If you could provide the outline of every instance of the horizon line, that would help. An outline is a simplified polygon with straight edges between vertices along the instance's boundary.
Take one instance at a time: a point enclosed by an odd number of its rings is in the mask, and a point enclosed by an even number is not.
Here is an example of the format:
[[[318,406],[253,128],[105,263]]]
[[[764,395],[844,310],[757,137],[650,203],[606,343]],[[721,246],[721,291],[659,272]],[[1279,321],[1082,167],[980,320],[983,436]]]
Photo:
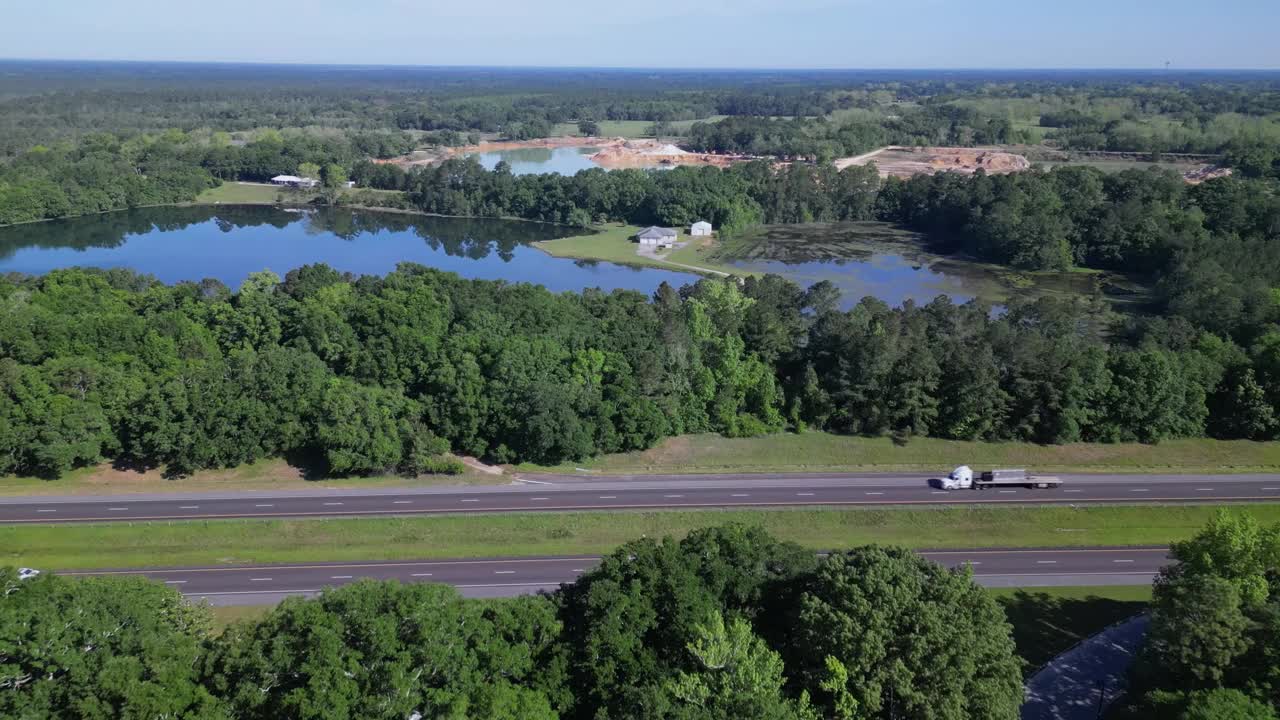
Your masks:
[[[861,67],[839,66],[652,66],[596,65],[519,65],[379,63],[246,60],[205,60],[85,58],[0,57],[0,62],[137,64],[290,67],[313,67],[383,69],[387,68],[513,70],[677,71],[686,72],[1038,72],[1106,72],[1197,73],[1280,73],[1280,67],[1175,67],[1041,66],[1000,67],[996,66],[918,67],[897,66]]]

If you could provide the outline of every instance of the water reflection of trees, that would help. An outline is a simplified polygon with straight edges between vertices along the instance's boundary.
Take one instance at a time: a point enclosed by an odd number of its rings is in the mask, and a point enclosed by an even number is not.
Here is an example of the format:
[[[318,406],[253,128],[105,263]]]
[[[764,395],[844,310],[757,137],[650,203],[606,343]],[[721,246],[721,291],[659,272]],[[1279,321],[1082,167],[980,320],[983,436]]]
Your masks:
[[[314,234],[328,233],[349,241],[385,232],[396,233],[411,232],[432,249],[451,256],[482,259],[492,254],[510,262],[518,245],[564,236],[564,229],[556,226],[526,222],[487,219],[428,217],[418,215],[322,208],[291,212],[272,207],[250,206],[190,206],[145,208],[70,219],[0,228],[0,260],[7,259],[23,248],[60,249],[114,248],[123,245],[129,237],[156,231],[181,231],[191,226],[211,222],[223,233],[250,227],[270,226],[278,229],[301,221],[306,232]]]

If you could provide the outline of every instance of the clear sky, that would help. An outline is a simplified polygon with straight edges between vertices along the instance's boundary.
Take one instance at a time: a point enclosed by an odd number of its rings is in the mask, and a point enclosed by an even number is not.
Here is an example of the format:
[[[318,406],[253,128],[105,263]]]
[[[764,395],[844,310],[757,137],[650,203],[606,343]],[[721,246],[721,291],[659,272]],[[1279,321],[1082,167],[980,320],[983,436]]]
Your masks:
[[[283,0],[0,0],[0,56],[10,58],[223,61],[365,64],[662,67],[889,68],[1153,68],[1170,61],[1172,68],[1280,68],[1280,0],[677,0]]]

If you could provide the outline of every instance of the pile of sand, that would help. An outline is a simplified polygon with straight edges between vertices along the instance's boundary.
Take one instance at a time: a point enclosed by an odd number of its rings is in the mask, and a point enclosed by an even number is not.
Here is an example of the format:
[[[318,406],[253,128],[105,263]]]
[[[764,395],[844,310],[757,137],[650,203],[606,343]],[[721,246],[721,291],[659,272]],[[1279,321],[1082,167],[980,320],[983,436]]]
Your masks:
[[[875,162],[881,176],[908,177],[919,174],[934,174],[938,172],[956,172],[969,175],[980,169],[992,174],[1015,172],[1031,168],[1031,162],[1022,155],[992,148],[927,147],[921,148],[891,146],[852,158],[847,158],[835,161],[838,168]]]

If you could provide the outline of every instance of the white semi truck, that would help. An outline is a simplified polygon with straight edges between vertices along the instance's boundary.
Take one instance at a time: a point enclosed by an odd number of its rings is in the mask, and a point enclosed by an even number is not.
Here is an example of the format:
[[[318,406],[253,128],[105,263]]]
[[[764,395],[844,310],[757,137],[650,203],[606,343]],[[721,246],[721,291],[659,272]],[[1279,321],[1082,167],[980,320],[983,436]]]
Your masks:
[[[939,482],[941,489],[947,490],[970,489],[986,489],[994,487],[1023,487],[1031,489],[1057,488],[1062,484],[1060,478],[1052,476],[1041,476],[1029,475],[1025,469],[997,469],[983,472],[977,476],[969,466],[963,465],[956,468]]]

